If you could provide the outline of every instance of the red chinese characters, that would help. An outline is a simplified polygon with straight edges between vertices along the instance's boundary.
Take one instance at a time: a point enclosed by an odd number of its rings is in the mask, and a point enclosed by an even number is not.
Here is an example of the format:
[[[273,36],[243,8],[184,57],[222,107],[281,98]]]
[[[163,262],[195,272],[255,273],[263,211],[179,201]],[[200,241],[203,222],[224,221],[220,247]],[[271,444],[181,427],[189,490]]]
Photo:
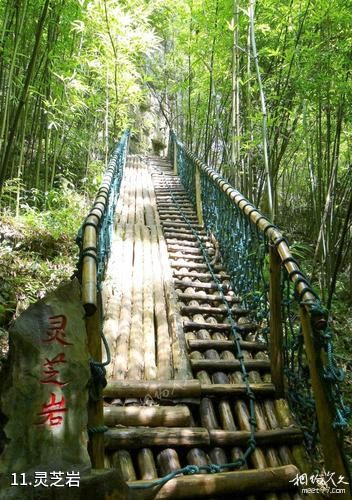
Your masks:
[[[54,384],[61,387],[67,385],[70,381],[63,382],[57,379],[60,373],[59,369],[53,368],[57,365],[61,364],[66,363],[65,353],[60,353],[52,359],[47,358],[44,364],[43,369],[43,379],[40,380],[41,383],[46,384]]]
[[[55,393],[51,393],[50,402],[43,405],[42,410],[38,415],[43,419],[34,425],[43,425],[47,423],[51,426],[56,426],[62,424],[63,418],[62,413],[67,412],[67,408],[65,406],[65,398],[62,396],[61,400],[57,402],[56,397],[57,397]]]
[[[41,418],[33,424],[37,426],[47,425],[51,427],[63,425],[64,415],[68,410],[64,396],[51,391],[49,400],[42,405],[41,411],[36,414]],[[64,381],[60,377],[60,368],[67,362],[65,352],[60,352],[53,357],[46,357],[43,363],[42,376],[40,380],[41,384],[56,386],[60,390],[70,382],[69,380]],[[74,344],[68,342],[65,330],[67,323],[67,318],[63,315],[56,315],[48,318],[49,322],[49,326],[46,332],[46,336],[42,341],[43,344],[57,344],[66,347]]]
[[[42,341],[48,343],[57,342],[63,345],[71,345],[73,344],[66,341],[65,326],[66,328],[67,321],[66,317],[62,315],[55,316],[49,317],[49,327],[46,333],[48,338]]]

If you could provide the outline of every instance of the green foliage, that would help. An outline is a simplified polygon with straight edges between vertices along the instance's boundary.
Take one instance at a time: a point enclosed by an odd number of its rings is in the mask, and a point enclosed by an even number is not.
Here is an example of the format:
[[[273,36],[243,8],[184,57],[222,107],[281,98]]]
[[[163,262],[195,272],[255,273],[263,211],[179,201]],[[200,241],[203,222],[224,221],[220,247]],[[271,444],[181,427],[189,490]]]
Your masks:
[[[18,202],[32,206],[37,204],[39,198],[57,187],[62,175],[84,190],[93,183],[89,170],[94,162],[99,162],[103,171],[113,141],[131,122],[134,112],[142,101],[145,91],[141,83],[141,74],[146,56],[150,57],[158,47],[159,41],[148,19],[158,3],[130,0],[121,3],[116,0],[95,0],[90,2],[73,0],[63,2],[51,2],[34,59],[34,70],[30,82],[30,88],[15,131],[13,148],[8,162],[2,163],[4,150],[0,148],[0,180],[2,173],[7,183],[1,199],[2,206],[15,209],[19,212]],[[18,99],[26,79],[28,66],[32,56],[33,44],[38,22],[44,4],[44,0],[16,2],[0,1],[0,44],[2,48],[2,63],[0,67],[0,79],[6,92],[0,103],[0,146],[10,140],[13,118],[20,106]],[[80,179],[86,179],[85,184]]]
[[[63,235],[73,241],[77,232],[80,221],[82,221],[87,211],[88,206],[84,198],[80,195],[71,187],[66,186],[61,189],[53,189],[46,193],[45,199],[47,210],[42,210],[35,207],[21,207],[26,209],[21,219],[30,228],[48,231],[55,240],[59,240]]]
[[[8,215],[1,217],[0,244],[0,327],[6,327],[17,309],[18,312],[47,292],[72,275],[77,258],[77,250],[73,242],[76,233],[87,209],[84,198],[72,190],[72,186],[63,186],[60,191],[53,190],[49,192],[47,201],[50,206],[50,210],[27,207],[25,214],[19,218]]]

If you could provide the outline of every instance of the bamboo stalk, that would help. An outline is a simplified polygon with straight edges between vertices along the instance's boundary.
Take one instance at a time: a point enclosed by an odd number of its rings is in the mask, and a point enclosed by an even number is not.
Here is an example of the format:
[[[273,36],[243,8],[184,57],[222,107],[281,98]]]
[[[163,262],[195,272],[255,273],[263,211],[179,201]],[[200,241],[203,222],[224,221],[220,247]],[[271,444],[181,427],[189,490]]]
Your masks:
[[[131,162],[132,164],[131,156],[129,156],[127,162],[122,181],[123,197],[124,198],[120,198],[122,206],[121,207],[120,219],[120,223],[127,224],[128,220],[129,204],[130,193],[131,179]]]
[[[144,378],[148,380],[156,378],[156,362],[155,341],[154,318],[153,280],[151,239],[149,230],[146,226],[142,228],[144,251],[144,272],[143,295],[143,332],[144,354]]]
[[[323,450],[325,465],[328,470],[335,472],[337,476],[343,476],[349,479],[349,469],[342,451],[343,447],[342,439],[339,437],[334,428],[333,423],[334,418],[331,405],[324,383],[321,377],[323,363],[321,358],[322,354],[314,341],[314,337],[311,326],[310,317],[303,305],[300,310],[301,320],[307,356],[311,379],[312,386],[315,398],[316,411],[318,422],[321,443]],[[345,493],[341,493],[340,497],[344,500],[351,497],[351,490],[349,485],[344,485]]]
[[[175,141],[173,144],[173,171],[176,176],[178,174],[178,170],[177,153],[177,144]]]
[[[121,302],[121,308],[120,312],[118,337],[115,348],[115,355],[113,358],[113,364],[112,377],[115,379],[124,379],[126,375],[128,366],[128,353],[129,339],[132,317],[131,318],[132,310],[131,302],[132,298],[132,284],[130,278],[132,274],[133,244],[133,226],[126,224],[126,228],[124,244],[124,266],[122,270],[122,282],[124,283],[123,294]]]
[[[183,292],[178,293],[179,300],[183,301],[186,300],[190,300],[194,299],[198,301],[215,302],[221,302],[222,300],[220,296],[218,295],[214,295],[208,294],[207,295],[205,291],[200,291],[196,293],[181,293]],[[235,302],[239,302],[238,298],[230,295],[226,295],[225,298],[227,302],[231,303]]]
[[[271,369],[272,381],[276,388],[276,396],[279,398],[284,396],[284,370],[283,347],[283,330],[282,323],[281,300],[281,260],[277,252],[275,247],[269,245],[270,273],[269,298],[270,310],[270,341]]]
[[[202,208],[201,186],[200,177],[200,172],[198,168],[196,168],[195,171],[195,184],[196,204],[196,209],[198,222],[201,226],[202,225],[204,224]]]
[[[222,465],[228,463],[227,457],[225,452],[222,448],[216,447],[209,452],[209,457],[211,461],[211,463],[216,463],[214,464]]]
[[[293,488],[291,481],[294,479],[299,472],[296,467],[291,465],[274,468],[265,468],[259,471],[253,470],[248,470],[220,473],[212,475],[207,474],[203,475],[179,476],[167,482],[155,495],[155,500],[197,498],[221,497],[221,495],[230,495],[234,498],[242,498],[244,494],[256,493],[264,493],[269,491],[287,489],[288,486]],[[145,484],[145,482],[135,482],[132,484]]]
[[[123,267],[124,258],[122,254],[123,252],[123,240],[124,230],[123,226],[115,226],[111,255],[108,265],[106,275],[107,276],[102,286],[102,292],[103,296],[102,300],[104,307],[104,312],[103,333],[108,344],[112,359],[114,359],[116,352],[115,348],[119,335],[119,319],[121,307],[122,293],[121,273],[115,274],[114,269],[119,261]],[[111,378],[113,371],[113,361],[106,367],[106,373],[107,379]]]
[[[193,321],[184,321],[184,327],[186,331],[192,330],[207,329],[212,331],[223,332],[231,332],[232,328],[230,324],[226,323],[217,323],[214,317],[212,321],[209,317],[206,322],[202,322],[200,319],[193,318]],[[244,323],[237,322],[235,325],[237,331],[243,334],[249,333],[257,330],[258,326],[254,323],[242,322]],[[201,315],[195,315],[199,318]]]
[[[208,349],[214,349],[222,351],[223,350],[234,348],[234,342],[231,340],[202,340],[198,339],[196,340],[192,340],[188,341],[188,345],[191,350],[195,349],[201,351]],[[245,341],[241,340],[239,343],[241,348],[243,349],[256,351],[266,349],[266,344],[259,342],[253,342]]]
[[[173,449],[168,448],[159,453],[157,457],[157,462],[159,471],[161,476],[165,475],[173,471],[175,471],[181,468],[179,458],[177,452]]]
[[[242,400],[237,400],[234,405],[236,420],[236,422],[241,431],[244,431],[250,434],[251,428],[249,421],[250,416],[247,407],[246,403]],[[262,469],[267,467],[266,459],[262,450],[257,447],[250,456],[250,460],[253,464],[255,468]],[[230,380],[236,382],[234,383],[242,382],[242,378],[240,372],[236,372],[230,375]]]
[[[200,408],[199,410],[200,414],[200,418],[202,426],[209,430],[210,429],[219,429],[219,424],[218,424],[214,408],[213,403],[209,398],[202,398],[200,404]]]
[[[129,379],[142,379],[144,371],[144,354],[143,349],[144,345],[143,340],[143,247],[141,237],[141,228],[140,224],[134,224],[134,259],[133,263],[132,308],[131,329],[129,335],[128,376]]]
[[[210,463],[209,458],[206,453],[202,449],[198,448],[193,448],[188,452],[186,456],[188,464],[200,466],[204,466],[209,464]]]
[[[229,401],[224,399],[221,399],[218,406],[221,423],[221,428],[225,430],[232,431],[236,431],[236,425],[234,419]],[[228,376],[222,372],[216,372],[212,377],[215,384],[219,384],[218,383],[229,386],[230,382]]]
[[[138,453],[137,459],[141,477],[142,480],[151,480],[157,478],[158,476],[155,463],[153,454],[151,450],[147,448],[142,448]]]
[[[86,317],[86,327],[88,339],[88,348],[90,356],[96,361],[101,362],[102,358],[101,343],[100,336],[96,335],[99,330],[99,316],[100,312],[96,311],[93,315]],[[101,433],[92,433],[89,437],[88,450],[93,468],[98,469],[104,469],[104,435]],[[101,399],[97,402],[90,399],[88,401],[88,427],[99,427],[103,425],[103,400]]]
[[[240,369],[240,362],[237,360],[229,360],[231,361],[220,359],[221,360],[198,359],[191,359],[191,365],[194,370],[207,370],[208,372],[221,371],[234,371]],[[245,364],[247,370],[251,370],[268,371],[270,368],[270,362],[266,360],[261,360],[254,359],[250,360],[247,360]]]
[[[120,473],[124,481],[136,481],[136,475],[133,464],[131,456],[129,452],[125,450],[119,450],[112,454],[112,467],[117,469]]]
[[[109,450],[125,448],[132,449],[139,449],[140,447],[163,446],[183,446],[187,447],[209,445],[209,436],[207,430],[201,427],[188,428],[180,427],[170,427],[166,428],[162,427],[149,428],[143,427],[110,429],[105,433],[105,447]]]
[[[159,247],[156,226],[151,226],[151,235],[153,259],[154,289],[154,308],[157,330],[157,377],[159,380],[170,379],[172,374],[171,353],[171,349],[168,323],[165,308],[165,300],[163,286],[162,276],[159,263]]]
[[[129,201],[128,208],[127,223],[132,225],[135,224],[136,220],[135,216],[136,214],[136,184],[137,180],[136,169],[136,163],[135,160],[131,166],[131,175],[130,182],[128,185],[129,196],[128,201]]]
[[[144,199],[142,194],[143,190],[146,180],[146,172],[144,166],[139,158],[136,163],[136,170],[135,168],[136,176],[136,196],[135,201],[136,199],[135,212],[135,224],[144,224]]]
[[[96,311],[97,305],[97,290],[96,286],[97,272],[96,260],[97,253],[96,249],[97,243],[97,226],[88,225],[85,229],[83,239],[83,244],[82,249],[83,253],[89,249],[89,255],[83,257],[82,266],[82,302],[88,315],[92,315]],[[96,219],[92,218],[94,220],[94,224],[97,224]]]
[[[184,405],[168,406],[134,406],[124,407],[108,406],[104,407],[104,423],[108,426],[120,426],[118,425],[129,426],[168,427],[185,427],[190,426],[191,416],[189,408]]]
[[[177,398],[199,398],[201,393],[201,388],[200,381],[193,379],[194,380],[176,381],[178,380],[148,381],[122,380],[114,381],[110,381],[104,390],[104,397],[109,398],[113,398],[114,397],[123,399],[129,397],[142,398],[150,396],[153,399],[158,399],[162,398],[166,399]]]

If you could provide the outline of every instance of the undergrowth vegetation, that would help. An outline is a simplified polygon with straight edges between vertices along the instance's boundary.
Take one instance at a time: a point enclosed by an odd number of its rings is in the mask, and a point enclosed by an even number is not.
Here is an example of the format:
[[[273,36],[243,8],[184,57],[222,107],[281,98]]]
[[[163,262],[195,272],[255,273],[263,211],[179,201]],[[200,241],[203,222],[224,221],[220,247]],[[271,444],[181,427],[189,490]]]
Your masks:
[[[17,217],[9,211],[0,216],[0,356],[5,357],[7,350],[7,331],[12,320],[31,303],[57,287],[59,283],[70,278],[73,274],[78,257],[78,249],[74,243],[76,234],[82,222],[90,204],[90,197],[86,194],[81,194],[76,191],[74,185],[64,179],[59,189],[51,190],[44,199],[37,201],[37,206],[21,205],[21,215]]]

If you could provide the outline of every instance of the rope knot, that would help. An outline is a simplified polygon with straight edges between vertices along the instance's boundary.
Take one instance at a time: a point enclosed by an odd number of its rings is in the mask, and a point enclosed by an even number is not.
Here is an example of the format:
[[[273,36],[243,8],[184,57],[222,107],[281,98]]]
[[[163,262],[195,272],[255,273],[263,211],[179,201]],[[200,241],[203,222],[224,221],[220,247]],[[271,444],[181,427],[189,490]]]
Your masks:
[[[185,467],[184,473],[187,475],[191,475],[200,473],[200,468],[198,466],[194,465],[189,465]]]
[[[89,396],[91,400],[97,402],[102,398],[102,391],[104,387],[106,387],[107,383],[106,376],[105,378],[106,372],[105,367],[101,364],[91,359],[90,364],[91,374],[91,378],[89,384]]]
[[[248,442],[249,448],[254,449],[255,449],[256,445],[256,439],[254,437],[250,437],[248,440]]]
[[[210,464],[209,467],[209,472],[212,473],[217,473],[221,472],[221,466],[217,464]]]

